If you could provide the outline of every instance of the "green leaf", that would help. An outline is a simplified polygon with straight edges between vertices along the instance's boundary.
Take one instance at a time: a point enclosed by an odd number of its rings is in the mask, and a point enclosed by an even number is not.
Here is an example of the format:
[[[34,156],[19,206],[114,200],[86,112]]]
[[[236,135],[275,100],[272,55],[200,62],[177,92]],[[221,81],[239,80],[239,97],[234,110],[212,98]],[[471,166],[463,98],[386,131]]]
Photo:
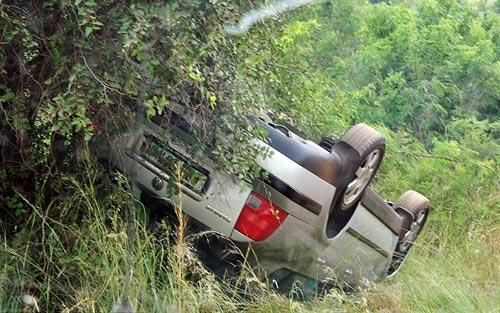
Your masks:
[[[90,26],[86,26],[85,29],[85,36],[88,37],[89,37],[89,35],[93,32],[93,28]]]
[[[1,101],[0,102],[7,102],[14,98],[15,94],[14,93],[11,89],[7,88],[5,91],[4,95],[0,98]]]

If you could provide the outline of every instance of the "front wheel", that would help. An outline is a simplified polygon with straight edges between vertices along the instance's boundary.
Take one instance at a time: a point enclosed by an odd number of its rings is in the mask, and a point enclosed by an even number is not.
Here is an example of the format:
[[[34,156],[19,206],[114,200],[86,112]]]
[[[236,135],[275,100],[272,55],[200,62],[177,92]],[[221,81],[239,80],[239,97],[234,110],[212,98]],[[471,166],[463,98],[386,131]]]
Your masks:
[[[413,215],[413,220],[409,228],[405,230],[398,246],[398,253],[406,253],[413,244],[416,239],[421,231],[426,221],[429,212],[430,202],[426,197],[417,192],[412,190],[408,190],[401,196],[395,204],[396,207],[401,207],[405,209]]]
[[[340,140],[348,144],[359,152],[360,156],[360,162],[353,179],[348,184],[341,200],[340,209],[346,211],[353,207],[361,197],[376,173],[382,161],[385,151],[385,139],[383,135],[371,127],[363,123],[360,123],[350,128]]]
[[[402,229],[388,272],[388,277],[394,276],[398,271],[406,257],[411,247],[414,243],[423,228],[428,216],[430,207],[430,201],[423,195],[413,190],[409,190],[404,193],[401,196],[394,205],[395,209],[402,208],[412,214],[412,219],[410,224],[406,228]]]

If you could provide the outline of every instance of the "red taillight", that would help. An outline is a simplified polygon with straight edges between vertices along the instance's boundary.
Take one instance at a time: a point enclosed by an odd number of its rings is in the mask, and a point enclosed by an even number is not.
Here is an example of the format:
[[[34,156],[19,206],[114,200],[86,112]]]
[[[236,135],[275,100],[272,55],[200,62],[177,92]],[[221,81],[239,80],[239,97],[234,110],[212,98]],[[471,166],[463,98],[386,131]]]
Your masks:
[[[235,226],[235,229],[255,241],[262,241],[269,237],[280,225],[284,221],[288,214],[277,206],[272,204],[265,198],[257,194],[252,192],[248,198],[238,219]]]

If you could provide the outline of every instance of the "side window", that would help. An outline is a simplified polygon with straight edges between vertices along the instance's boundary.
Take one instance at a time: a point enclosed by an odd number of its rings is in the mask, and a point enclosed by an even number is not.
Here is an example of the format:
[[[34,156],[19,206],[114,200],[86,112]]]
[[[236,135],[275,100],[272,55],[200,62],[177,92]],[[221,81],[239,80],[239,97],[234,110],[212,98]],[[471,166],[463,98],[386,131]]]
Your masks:
[[[314,297],[323,290],[325,289],[324,283],[321,283],[317,280],[295,272],[286,268],[282,268],[269,275],[269,282],[278,292],[300,300],[309,299]]]

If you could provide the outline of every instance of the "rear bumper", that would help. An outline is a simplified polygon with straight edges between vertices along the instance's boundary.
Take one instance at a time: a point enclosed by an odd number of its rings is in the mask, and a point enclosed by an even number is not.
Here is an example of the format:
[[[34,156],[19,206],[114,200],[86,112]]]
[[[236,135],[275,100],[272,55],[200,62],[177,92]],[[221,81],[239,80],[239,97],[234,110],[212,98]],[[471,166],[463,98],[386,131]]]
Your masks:
[[[167,183],[170,178],[171,173],[166,173],[140,156],[127,151],[127,142],[130,136],[124,135],[114,139],[111,156],[114,165],[142,188],[159,198],[168,201],[174,205],[179,207],[188,215],[211,229],[220,233],[225,236],[230,237],[239,214],[251,191],[252,187],[241,180],[235,179],[232,175],[216,171],[210,171],[210,183],[205,193],[201,195],[180,184],[179,187],[182,192],[169,195]]]

